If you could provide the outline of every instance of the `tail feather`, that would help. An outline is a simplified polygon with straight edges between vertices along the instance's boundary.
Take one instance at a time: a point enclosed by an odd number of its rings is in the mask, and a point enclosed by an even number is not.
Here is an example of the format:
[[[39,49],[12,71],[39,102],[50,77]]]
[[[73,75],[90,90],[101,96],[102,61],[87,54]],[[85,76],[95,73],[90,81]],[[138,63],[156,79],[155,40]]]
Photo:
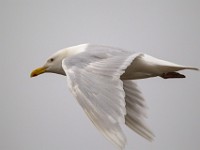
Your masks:
[[[178,74],[177,71],[184,70],[184,69],[195,70],[199,70],[199,68],[192,67],[188,66],[179,65],[174,63],[159,59],[146,54],[139,54],[126,69],[124,74],[122,74],[121,79],[126,80],[142,79],[147,78],[153,77],[160,76],[164,78],[184,78],[185,76],[181,74]]]
[[[144,66],[145,64],[145,70],[148,67],[152,69],[153,71],[157,71],[157,73],[162,73],[175,72],[181,70],[187,69],[192,70],[199,70],[199,68],[187,66],[180,65],[167,61],[156,58],[146,54],[144,54],[140,56],[140,63],[141,61]]]
[[[199,68],[193,67],[184,67],[184,69],[194,70],[199,71]]]

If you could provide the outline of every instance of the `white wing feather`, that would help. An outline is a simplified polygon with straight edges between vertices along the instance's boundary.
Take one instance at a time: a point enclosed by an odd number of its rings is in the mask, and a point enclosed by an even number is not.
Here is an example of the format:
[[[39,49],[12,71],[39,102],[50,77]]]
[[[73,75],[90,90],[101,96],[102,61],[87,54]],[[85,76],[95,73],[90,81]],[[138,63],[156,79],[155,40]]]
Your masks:
[[[195,69],[197,68],[186,67],[182,66],[158,59],[148,55],[138,53],[136,54],[126,51],[109,47],[94,45],[89,45],[80,51],[81,52],[64,59],[62,63],[62,66],[67,76],[69,88],[87,115],[93,123],[103,134],[107,138],[115,144],[121,149],[125,147],[126,140],[125,136],[121,129],[120,125],[121,121],[133,130],[148,140],[152,140],[154,136],[152,132],[148,128],[144,122],[146,105],[142,96],[135,83],[128,79],[137,79],[158,76],[165,72],[175,71],[185,69]]]
[[[123,83],[120,77],[128,66],[132,61],[139,54],[134,54],[130,55],[130,53],[119,50],[111,51],[101,49],[101,51],[87,51],[63,60],[63,68],[67,74],[68,84],[71,91],[85,112],[93,123],[105,136],[107,138],[115,144],[121,149],[125,147],[126,140],[125,136],[120,127],[120,122],[125,122],[126,109],[125,108],[125,93],[123,87]]]
[[[138,89],[136,83],[130,80],[124,80],[123,83],[125,92],[126,108],[127,113],[125,117],[125,121],[126,125],[143,137],[150,141],[153,140],[154,135],[149,129],[146,124],[145,125],[144,119],[147,115],[146,114],[146,104],[144,98],[143,98],[141,93]]]

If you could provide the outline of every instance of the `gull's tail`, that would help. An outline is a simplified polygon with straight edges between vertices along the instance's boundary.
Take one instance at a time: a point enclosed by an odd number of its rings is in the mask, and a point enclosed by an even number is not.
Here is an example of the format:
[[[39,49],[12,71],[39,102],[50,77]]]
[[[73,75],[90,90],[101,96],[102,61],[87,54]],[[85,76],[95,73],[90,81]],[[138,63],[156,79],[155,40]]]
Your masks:
[[[136,79],[142,79],[146,78],[159,76],[165,79],[172,78],[185,78],[185,75],[181,74],[176,71],[178,71],[186,69],[193,70],[199,70],[198,68],[185,66],[176,64],[171,62],[165,61],[151,56],[146,54],[138,54],[138,56],[132,61],[131,65],[127,68],[125,72],[121,77],[121,79],[125,80]]]

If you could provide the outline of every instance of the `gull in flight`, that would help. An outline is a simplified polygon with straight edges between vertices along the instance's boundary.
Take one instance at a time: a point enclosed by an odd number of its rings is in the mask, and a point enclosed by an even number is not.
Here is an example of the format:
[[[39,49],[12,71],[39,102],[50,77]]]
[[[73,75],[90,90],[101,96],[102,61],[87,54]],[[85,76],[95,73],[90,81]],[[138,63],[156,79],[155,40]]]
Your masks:
[[[31,77],[34,77],[40,74],[48,72],[60,74],[66,76],[67,80],[68,86],[73,96],[74,96],[96,128],[110,141],[116,145],[120,150],[124,149],[126,142],[126,138],[119,124],[126,124],[131,129],[143,137],[150,141],[153,139],[154,135],[145,123],[146,111],[146,105],[144,99],[134,80],[155,77],[160,77],[164,79],[173,78],[185,78],[184,75],[176,72],[185,69],[198,70],[198,68],[184,66],[159,59],[143,53],[133,53],[133,52],[111,47],[91,44],[84,44],[76,46],[63,49],[57,52],[50,57],[43,66],[32,71]]]

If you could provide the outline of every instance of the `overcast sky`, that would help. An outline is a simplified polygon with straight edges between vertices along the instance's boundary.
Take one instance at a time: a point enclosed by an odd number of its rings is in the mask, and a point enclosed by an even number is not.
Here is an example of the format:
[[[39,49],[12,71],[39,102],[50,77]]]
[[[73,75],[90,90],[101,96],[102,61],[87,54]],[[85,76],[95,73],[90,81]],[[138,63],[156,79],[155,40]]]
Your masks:
[[[89,42],[117,47],[139,52],[144,52],[159,58],[186,65],[200,67],[200,1],[196,0],[81,0],[12,0],[0,0],[0,49],[1,53],[0,58],[0,68],[1,72],[0,77],[0,147],[1,150],[94,150],[115,150],[116,148],[103,137],[96,129],[86,116],[76,101],[68,90],[65,77],[53,74],[45,74],[33,79],[29,77],[31,71],[37,67],[41,66],[51,54],[62,48]],[[190,71],[184,71],[187,77],[186,79],[172,80],[164,80],[160,78],[155,78],[137,81],[149,107],[149,117],[147,120],[148,124],[154,132],[156,137],[152,143],[147,141],[126,127],[122,127],[127,135],[128,143],[126,150],[197,150],[200,146],[200,76],[200,72]]]

